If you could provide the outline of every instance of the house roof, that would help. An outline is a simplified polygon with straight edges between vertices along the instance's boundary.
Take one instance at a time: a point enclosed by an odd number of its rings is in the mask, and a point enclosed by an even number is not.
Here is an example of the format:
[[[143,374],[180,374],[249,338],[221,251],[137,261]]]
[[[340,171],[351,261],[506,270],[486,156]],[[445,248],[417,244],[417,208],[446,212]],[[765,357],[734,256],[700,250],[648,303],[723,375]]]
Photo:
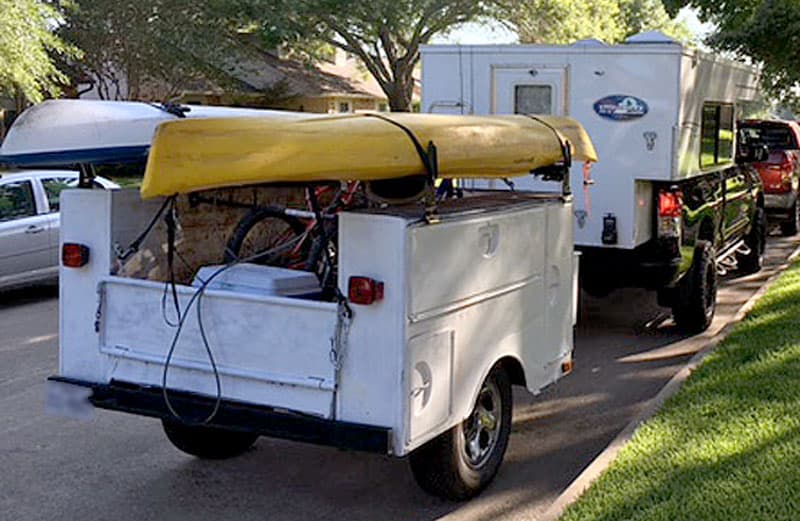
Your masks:
[[[243,46],[241,54],[229,63],[219,67],[223,72],[231,77],[246,92],[259,92],[273,87],[280,82],[285,82],[291,95],[297,96],[316,97],[330,96],[358,98],[386,99],[385,95],[375,81],[370,82],[371,77],[356,69],[353,65],[343,67],[332,64],[313,64],[294,59],[279,57],[272,53],[250,46]],[[220,92],[227,90],[208,79],[196,80],[187,91]]]

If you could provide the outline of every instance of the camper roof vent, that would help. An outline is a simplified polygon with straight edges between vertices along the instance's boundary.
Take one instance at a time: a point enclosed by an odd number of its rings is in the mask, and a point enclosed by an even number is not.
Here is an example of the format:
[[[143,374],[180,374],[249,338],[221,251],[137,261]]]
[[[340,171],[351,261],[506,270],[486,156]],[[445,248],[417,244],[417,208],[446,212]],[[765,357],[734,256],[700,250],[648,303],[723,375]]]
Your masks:
[[[675,44],[679,45],[681,43],[659,31],[649,31],[637,34],[630,37],[624,41],[628,44]]]
[[[576,41],[570,45],[575,46],[598,47],[604,47],[608,45],[601,40],[592,38],[587,39],[583,39]]]

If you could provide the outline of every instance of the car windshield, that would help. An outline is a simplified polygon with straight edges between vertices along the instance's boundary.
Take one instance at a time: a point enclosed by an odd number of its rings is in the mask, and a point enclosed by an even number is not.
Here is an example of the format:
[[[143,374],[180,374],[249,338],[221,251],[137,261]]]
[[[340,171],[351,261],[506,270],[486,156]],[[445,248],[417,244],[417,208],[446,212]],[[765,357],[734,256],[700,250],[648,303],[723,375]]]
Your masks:
[[[763,124],[755,126],[746,126],[741,127],[742,135],[747,143],[761,143],[766,144],[772,150],[789,150],[798,149],[798,145],[790,128],[786,125]]]

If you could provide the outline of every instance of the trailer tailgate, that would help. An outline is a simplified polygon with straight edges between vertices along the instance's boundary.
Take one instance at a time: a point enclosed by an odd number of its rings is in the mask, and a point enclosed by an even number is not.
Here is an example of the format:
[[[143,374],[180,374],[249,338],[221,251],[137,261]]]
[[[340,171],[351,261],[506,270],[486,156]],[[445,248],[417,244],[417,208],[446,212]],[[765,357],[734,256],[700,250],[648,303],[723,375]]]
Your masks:
[[[207,344],[215,362],[223,398],[296,411],[330,418],[335,385],[335,371],[330,357],[331,343],[337,320],[336,304],[293,298],[251,295],[207,289],[199,301]],[[170,293],[165,294],[164,283],[107,276],[100,283],[99,321],[100,351],[107,356],[107,378],[145,385],[161,385],[167,356],[178,329],[175,325],[178,321]],[[177,286],[178,302],[186,315],[169,364],[166,384],[167,388],[215,396],[217,392],[213,368],[202,336],[198,319],[198,301],[186,312],[188,303],[197,290],[186,286]]]

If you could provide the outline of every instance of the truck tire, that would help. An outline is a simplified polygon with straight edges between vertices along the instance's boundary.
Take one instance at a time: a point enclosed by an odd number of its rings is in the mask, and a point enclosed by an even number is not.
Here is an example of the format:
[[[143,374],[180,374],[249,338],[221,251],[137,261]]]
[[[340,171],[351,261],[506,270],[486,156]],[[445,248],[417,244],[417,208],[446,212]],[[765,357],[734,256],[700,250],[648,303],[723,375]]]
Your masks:
[[[745,243],[751,252],[747,255],[739,255],[737,259],[739,269],[742,273],[747,274],[755,273],[761,270],[763,263],[763,259],[766,243],[766,238],[767,228],[765,211],[761,208],[757,208],[753,218],[753,222],[750,231],[745,239]]]
[[[679,285],[677,298],[672,307],[674,319],[678,327],[684,331],[692,334],[701,332],[708,328],[712,321],[716,310],[717,278],[715,250],[711,242],[707,241],[698,241],[695,250],[692,266]]]
[[[781,222],[780,225],[781,232],[783,236],[792,236],[797,234],[800,227],[800,218],[798,204],[796,199],[789,211],[789,216],[786,221]]]
[[[466,500],[479,494],[494,478],[503,459],[507,446],[511,427],[512,399],[510,379],[505,370],[499,365],[494,367],[483,383],[473,410],[467,419],[412,452],[409,459],[412,472],[418,484],[428,493],[455,501]]]
[[[162,420],[164,431],[170,442],[177,448],[183,452],[202,459],[225,459],[237,456],[248,450],[258,438],[258,434],[235,431],[211,427],[187,425],[174,420]]]

